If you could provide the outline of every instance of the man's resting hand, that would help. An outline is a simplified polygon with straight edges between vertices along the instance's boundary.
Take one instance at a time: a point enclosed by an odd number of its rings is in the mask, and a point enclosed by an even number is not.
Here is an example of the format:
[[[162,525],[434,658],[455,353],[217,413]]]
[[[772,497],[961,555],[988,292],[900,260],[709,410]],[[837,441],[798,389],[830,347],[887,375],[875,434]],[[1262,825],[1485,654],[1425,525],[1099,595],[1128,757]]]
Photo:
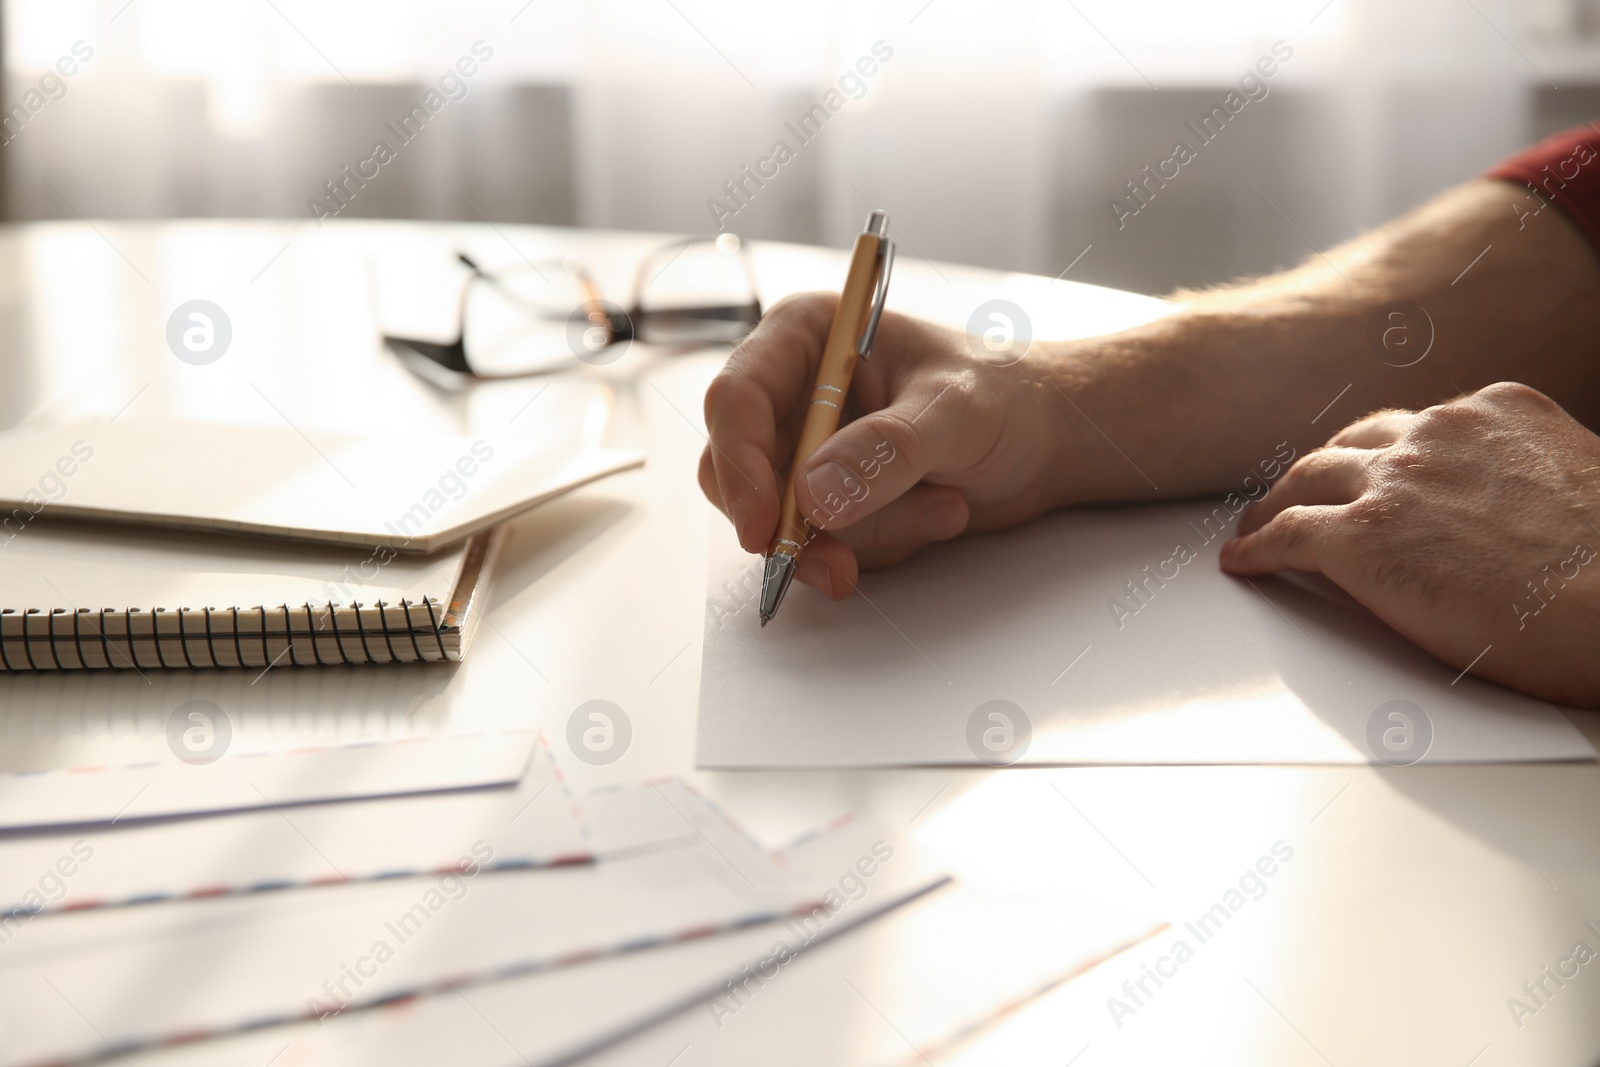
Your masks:
[[[1556,702],[1594,706],[1600,699],[1600,531],[1590,520],[1600,509],[1600,440],[1542,393],[1521,384],[1501,383],[1419,412],[1383,411],[1358,420],[1294,464],[1241,521],[1241,536],[1222,548],[1222,566],[1233,575],[1258,576],[1288,569],[1323,573],[1407,637],[1445,660],[1484,677]]]

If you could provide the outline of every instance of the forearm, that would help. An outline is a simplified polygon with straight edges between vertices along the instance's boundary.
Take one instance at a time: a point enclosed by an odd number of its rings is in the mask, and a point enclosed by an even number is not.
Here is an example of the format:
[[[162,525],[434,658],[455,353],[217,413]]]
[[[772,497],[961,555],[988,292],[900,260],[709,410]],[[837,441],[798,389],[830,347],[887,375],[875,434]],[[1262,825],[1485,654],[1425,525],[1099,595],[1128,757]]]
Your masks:
[[[1459,187],[1387,226],[1311,259],[1295,270],[1224,289],[1173,296],[1180,308],[1160,321],[1120,334],[1057,346],[1037,362],[1044,402],[1055,405],[1062,430],[1056,493],[1060,502],[1186,495],[1236,488],[1285,442],[1302,454],[1355,417],[1382,407],[1421,407],[1498,380],[1520,381],[1546,392],[1592,429],[1600,426],[1600,264],[1579,232],[1555,208],[1518,218],[1537,203],[1508,183],[1481,180]],[[1385,349],[1368,335],[1385,329],[1384,305],[1409,300],[1426,312],[1394,323],[1406,331],[1407,346]]]

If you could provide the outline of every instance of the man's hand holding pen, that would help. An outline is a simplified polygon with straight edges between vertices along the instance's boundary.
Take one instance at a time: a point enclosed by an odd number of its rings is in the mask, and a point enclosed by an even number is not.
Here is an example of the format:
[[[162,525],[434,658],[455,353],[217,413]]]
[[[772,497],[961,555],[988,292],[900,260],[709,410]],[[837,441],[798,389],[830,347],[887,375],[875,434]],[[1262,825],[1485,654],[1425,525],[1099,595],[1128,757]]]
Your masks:
[[[1015,525],[1059,503],[1053,450],[1040,444],[1059,435],[1065,403],[1050,385],[1030,380],[1024,364],[1001,368],[976,359],[962,334],[909,317],[885,311],[871,359],[858,365],[840,429],[801,463],[795,482],[796,504],[814,533],[799,558],[797,578],[838,600],[850,595],[860,570],[893,565],[932,541]],[[812,394],[816,370],[838,297],[815,292],[782,300],[734,353],[707,391],[705,410],[710,439],[699,466],[700,487],[731,521],[745,550],[764,554],[777,527],[783,479]]]

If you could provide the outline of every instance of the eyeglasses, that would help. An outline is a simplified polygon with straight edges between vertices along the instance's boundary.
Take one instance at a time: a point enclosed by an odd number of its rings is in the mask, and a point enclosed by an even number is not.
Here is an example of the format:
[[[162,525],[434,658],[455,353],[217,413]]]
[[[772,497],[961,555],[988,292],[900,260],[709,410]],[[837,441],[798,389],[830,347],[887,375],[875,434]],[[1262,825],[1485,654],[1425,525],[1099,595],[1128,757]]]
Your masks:
[[[384,343],[416,354],[454,373],[477,379],[505,379],[552,372],[570,366],[573,359],[593,366],[616,362],[632,340],[668,345],[695,345],[739,342],[761,319],[761,308],[747,251],[733,234],[691,238],[675,240],[647,254],[636,270],[631,311],[603,299],[589,272],[574,259],[528,261],[524,266],[490,272],[462,252],[456,257],[470,272],[459,299],[459,336],[449,343],[384,334]]]

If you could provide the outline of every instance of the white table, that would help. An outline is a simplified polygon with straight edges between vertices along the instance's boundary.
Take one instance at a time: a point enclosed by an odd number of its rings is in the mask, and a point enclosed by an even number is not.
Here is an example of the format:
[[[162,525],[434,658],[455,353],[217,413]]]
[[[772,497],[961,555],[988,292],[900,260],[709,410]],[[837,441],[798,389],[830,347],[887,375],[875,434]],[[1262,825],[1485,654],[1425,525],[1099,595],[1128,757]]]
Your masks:
[[[693,760],[707,521],[717,521],[695,486],[702,392],[722,353],[670,357],[637,345],[610,367],[581,367],[555,378],[442,390],[419,379],[376,345],[370,307],[386,272],[446,256],[459,244],[490,264],[575,252],[621,303],[635,258],[658,238],[531,228],[387,223],[302,223],[37,224],[0,231],[0,421],[171,417],[275,423],[332,431],[392,425],[486,436],[573,434],[646,451],[648,466],[581,491],[519,522],[495,589],[490,620],[461,671],[274,670],[257,684],[226,673],[0,679],[0,770],[131,760],[163,751],[166,714],[187,698],[210,698],[237,716],[237,746],[267,747],[535,724],[559,742],[575,706],[599,696],[623,706],[634,725],[631,750],[611,766],[565,765],[581,785],[685,775],[772,841],[856,808],[915,833],[972,885],[1064,880],[1181,923],[1205,910],[1279,839],[1295,850],[1267,890],[1135,1012],[1114,1024],[1106,1000],[1168,951],[1176,931],[1159,937],[1046,996],[979,1038],[951,1062],[1270,1065],[1585,1065],[1600,1059],[1600,964],[1585,967],[1518,1028],[1506,1003],[1581,940],[1600,951],[1584,920],[1600,920],[1600,772],[1591,764],[1405,768],[1129,768],[1008,771],[923,769],[817,772],[696,772]],[[1155,312],[1143,297],[904,259],[889,303],[960,324],[982,298],[1023,294],[1043,335],[1090,332]],[[219,303],[233,320],[233,349],[215,364],[197,368],[174,359],[162,340],[168,313],[196,296]],[[764,245],[755,251],[764,297],[841,282],[843,253]],[[1594,738],[1600,721],[1585,714],[1578,723]]]

